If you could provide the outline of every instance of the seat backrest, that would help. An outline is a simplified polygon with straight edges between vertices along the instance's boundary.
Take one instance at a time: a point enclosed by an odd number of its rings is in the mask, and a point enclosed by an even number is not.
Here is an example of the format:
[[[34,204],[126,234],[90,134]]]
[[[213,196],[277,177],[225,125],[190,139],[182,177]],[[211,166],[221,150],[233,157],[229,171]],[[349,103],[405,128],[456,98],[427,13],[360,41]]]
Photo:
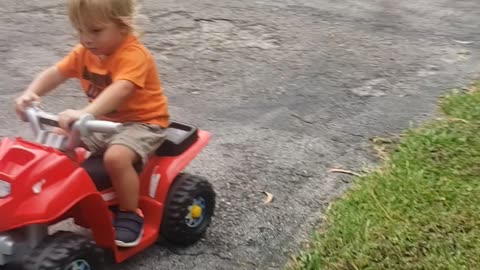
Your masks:
[[[166,139],[162,145],[158,148],[155,154],[159,156],[176,156],[181,154],[197,141],[198,137],[198,128],[187,124],[174,121],[171,121],[170,125],[166,131]]]

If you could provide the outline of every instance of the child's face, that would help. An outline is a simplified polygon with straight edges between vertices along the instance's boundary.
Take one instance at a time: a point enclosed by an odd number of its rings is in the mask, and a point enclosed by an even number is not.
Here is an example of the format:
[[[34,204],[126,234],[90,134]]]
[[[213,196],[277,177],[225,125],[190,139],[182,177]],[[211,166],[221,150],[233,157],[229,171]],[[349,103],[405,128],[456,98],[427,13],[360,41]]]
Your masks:
[[[113,53],[122,43],[127,32],[116,24],[112,22],[101,23],[93,24],[88,27],[83,27],[86,29],[78,29],[79,39],[80,37],[80,43],[91,52],[96,55],[109,55]]]

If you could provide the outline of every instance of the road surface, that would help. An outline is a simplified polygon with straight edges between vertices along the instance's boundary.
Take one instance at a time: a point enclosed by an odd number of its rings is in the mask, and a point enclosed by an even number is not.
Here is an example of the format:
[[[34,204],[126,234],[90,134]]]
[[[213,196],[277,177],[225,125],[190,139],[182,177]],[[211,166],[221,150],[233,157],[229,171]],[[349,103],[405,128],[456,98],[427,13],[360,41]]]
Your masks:
[[[166,93],[169,97],[173,118],[194,124],[213,133],[213,141],[189,168],[189,172],[209,177],[218,194],[218,205],[211,229],[204,240],[190,248],[182,249],[161,245],[154,246],[116,269],[144,270],[161,269],[280,269],[321,222],[328,203],[349,187],[350,177],[326,172],[329,168],[336,167],[359,170],[366,166],[374,166],[376,160],[368,138],[399,132],[432,116],[437,98],[448,89],[465,85],[480,72],[480,2],[476,0],[410,0],[400,1],[378,0],[257,0],[253,1],[173,0],[144,0],[142,9],[149,19],[145,24],[144,41],[154,54],[157,61]],[[0,136],[29,135],[29,130],[15,119],[12,104],[13,100],[39,71],[59,60],[75,43],[75,33],[69,26],[61,0],[3,0],[0,4],[0,57],[2,64],[0,75]],[[45,100],[46,107],[55,112],[68,108],[79,108],[84,101],[76,83],[70,83]],[[262,190],[274,194],[274,202],[264,206]]]

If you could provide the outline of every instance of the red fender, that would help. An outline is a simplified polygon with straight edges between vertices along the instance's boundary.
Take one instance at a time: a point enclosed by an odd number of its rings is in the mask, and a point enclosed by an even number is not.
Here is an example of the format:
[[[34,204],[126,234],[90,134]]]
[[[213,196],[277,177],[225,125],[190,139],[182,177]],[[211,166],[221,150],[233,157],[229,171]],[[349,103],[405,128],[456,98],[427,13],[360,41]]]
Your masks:
[[[115,234],[114,232],[112,214],[109,210],[106,204],[99,193],[92,193],[85,197],[79,202],[76,205],[70,212],[76,221],[80,219],[83,223],[82,226],[92,229],[93,237],[99,247],[112,249],[116,248],[114,241]]]
[[[184,152],[178,156],[167,157],[163,156],[151,158],[146,168],[141,175],[141,186],[140,191],[143,196],[147,196],[154,199],[159,202],[165,202],[170,187],[178,174],[183,171],[188,164],[206,147],[211,137],[210,133],[202,130],[198,130],[198,138],[196,142]]]
[[[55,149],[19,139],[13,141],[5,138],[0,144],[0,179],[11,184],[11,195],[0,200],[0,231],[5,231],[33,224],[50,224],[63,218],[79,207],[83,210],[90,206],[90,213],[94,212],[102,219],[101,223],[111,223],[107,206],[103,201],[87,173],[74,162],[61,152]]]

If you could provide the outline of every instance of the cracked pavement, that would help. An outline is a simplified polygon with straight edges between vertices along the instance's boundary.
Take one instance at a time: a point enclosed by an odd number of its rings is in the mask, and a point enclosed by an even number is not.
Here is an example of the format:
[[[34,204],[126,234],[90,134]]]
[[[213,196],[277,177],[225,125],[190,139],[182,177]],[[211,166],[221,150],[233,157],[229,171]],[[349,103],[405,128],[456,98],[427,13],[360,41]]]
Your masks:
[[[437,98],[448,88],[465,86],[480,70],[480,3],[476,0],[375,1],[359,0],[276,0],[236,1],[144,0],[143,11],[151,20],[145,24],[144,42],[155,55],[165,90],[169,98],[173,117],[212,132],[212,142],[187,170],[211,179],[218,194],[216,214],[206,239],[188,248],[176,248],[163,244],[154,246],[115,269],[280,269],[322,221],[322,216],[329,202],[338,197],[349,185],[349,176],[327,174],[328,168],[339,167],[356,170],[375,165],[376,160],[369,144],[369,137],[397,133],[432,116]],[[0,136],[31,136],[27,126],[16,121],[12,107],[13,98],[21,92],[37,72],[60,59],[76,43],[60,0],[3,0],[0,4],[0,57],[3,63],[1,73]],[[54,112],[83,105],[77,83],[69,83],[45,100],[46,107]],[[270,192],[276,197],[271,204],[264,206],[262,190]]]

